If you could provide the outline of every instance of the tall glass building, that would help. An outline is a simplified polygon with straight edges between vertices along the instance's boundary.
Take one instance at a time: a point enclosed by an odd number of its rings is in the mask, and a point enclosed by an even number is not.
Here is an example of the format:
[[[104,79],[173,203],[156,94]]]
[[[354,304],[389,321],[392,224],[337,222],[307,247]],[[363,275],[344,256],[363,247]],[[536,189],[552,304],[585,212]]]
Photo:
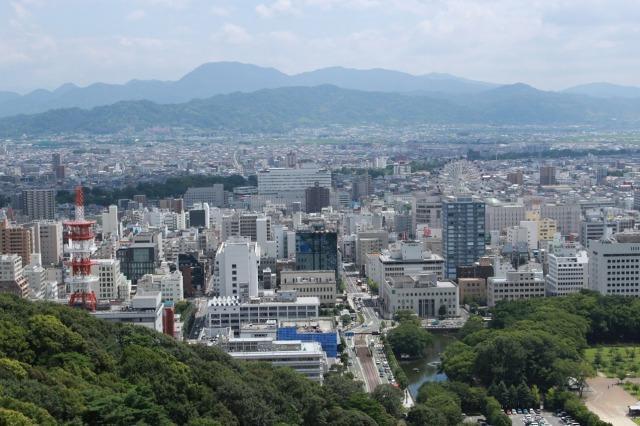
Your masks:
[[[485,254],[485,203],[470,196],[459,196],[457,197],[448,197],[443,200],[442,207],[443,231],[443,256],[445,260],[445,276],[452,279],[456,279],[456,267],[473,265],[479,258]]]
[[[331,231],[309,230],[300,230],[296,232],[296,270],[331,270],[335,271],[337,276],[338,265],[337,244],[337,233]]]

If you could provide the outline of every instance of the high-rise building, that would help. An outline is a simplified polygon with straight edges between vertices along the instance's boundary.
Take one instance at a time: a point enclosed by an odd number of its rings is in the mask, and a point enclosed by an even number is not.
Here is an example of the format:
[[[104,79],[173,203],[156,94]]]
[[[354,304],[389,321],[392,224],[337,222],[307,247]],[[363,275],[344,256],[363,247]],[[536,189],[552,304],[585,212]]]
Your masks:
[[[414,227],[421,224],[425,224],[432,228],[442,228],[442,199],[441,195],[421,193],[414,196],[412,210],[414,217]]]
[[[540,166],[540,180],[539,182],[541,186],[552,185],[557,185],[556,174],[556,168],[553,166]]]
[[[321,187],[317,181],[314,186],[310,187],[305,190],[305,197],[306,213],[321,213],[322,208],[326,207],[330,205],[330,189],[326,187]]]
[[[601,166],[596,169],[596,181],[597,185],[602,185],[606,183],[606,179],[608,175],[608,167],[604,166]]]
[[[640,296],[640,232],[625,232],[597,240],[590,240],[588,249],[589,257],[589,288],[604,295]]]
[[[55,189],[29,189],[22,191],[22,209],[24,214],[31,220],[54,219],[56,210]]]
[[[352,185],[352,200],[358,201],[369,196],[373,194],[373,183],[371,177],[368,173],[364,173],[366,174],[356,176],[353,178]]]
[[[246,237],[232,237],[221,244],[216,253],[214,268],[214,292],[221,297],[236,297],[241,301],[258,296],[258,272],[260,257],[260,246]]]
[[[32,233],[30,229],[16,226],[10,226],[6,218],[4,221],[0,221],[0,254],[17,254],[22,259],[23,267],[30,263],[31,259],[31,255],[34,251],[34,246],[32,237]]]
[[[486,201],[485,214],[485,228],[487,232],[494,231],[502,231],[507,228],[519,225],[520,222],[525,219],[525,208],[523,204],[519,203],[513,203],[503,202],[496,199],[489,199]]]
[[[39,235],[39,252],[41,256],[42,265],[48,266],[54,264],[59,264],[63,256],[63,231],[61,222],[51,221],[38,221]]]
[[[445,273],[447,278],[456,278],[457,267],[472,265],[485,253],[485,203],[469,196],[445,197],[442,205],[443,227],[443,255],[445,259]]]
[[[0,292],[5,293],[10,293],[22,297],[27,297],[29,294],[29,286],[27,280],[23,274],[23,268],[22,259],[17,254],[4,254],[0,256]]]
[[[65,177],[65,167],[62,162],[62,157],[60,153],[56,153],[52,154],[52,170],[57,180],[64,179]]]
[[[422,274],[434,274],[437,280],[442,280],[444,275],[444,261],[442,257],[424,250],[420,241],[401,241],[391,245],[388,250],[384,250],[380,253],[374,253],[366,255],[366,276],[381,286],[389,277],[416,276]]]
[[[337,277],[338,267],[337,240],[337,233],[333,231],[319,230],[301,230],[296,232],[295,240],[296,244],[296,270],[333,270]]]
[[[317,181],[320,187],[331,188],[331,174],[330,170],[322,168],[272,168],[265,170],[259,171],[257,175],[258,183],[258,193],[262,195],[276,195],[285,192],[294,191],[298,191],[303,194],[306,189],[314,186]]]
[[[112,235],[117,237],[121,235],[120,224],[118,217],[118,207],[115,205],[109,205],[107,212],[102,213],[102,227],[104,235]]]

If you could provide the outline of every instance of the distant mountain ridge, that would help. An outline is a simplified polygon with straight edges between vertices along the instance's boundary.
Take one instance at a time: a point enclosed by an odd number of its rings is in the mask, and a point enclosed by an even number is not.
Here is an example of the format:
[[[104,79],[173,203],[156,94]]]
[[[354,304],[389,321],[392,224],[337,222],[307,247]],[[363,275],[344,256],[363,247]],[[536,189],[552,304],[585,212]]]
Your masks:
[[[35,135],[82,132],[91,133],[114,133],[126,130],[138,131],[156,127],[180,127],[193,129],[226,130],[248,132],[276,132],[305,127],[368,125],[405,126],[425,124],[540,125],[583,124],[615,125],[640,123],[640,99],[598,99],[580,95],[541,91],[524,84],[513,84],[466,95],[452,96],[447,99],[432,96],[351,90],[328,85],[309,87],[291,87],[264,89],[249,93],[238,92],[175,104],[160,104],[148,101],[124,101],[87,110],[78,108],[58,109],[34,115],[22,115],[0,119],[0,137],[16,137],[24,134]]]
[[[21,114],[32,114],[54,109],[79,107],[86,109],[122,101],[139,100],[146,100],[162,104],[181,103],[196,99],[204,99],[215,95],[239,92],[253,92],[258,90],[300,86],[314,86],[328,84],[347,89],[386,92],[430,92],[448,94],[469,94],[497,87],[499,85],[465,79],[446,74],[431,74],[416,76],[403,72],[380,69],[361,70],[338,67],[326,68],[294,75],[288,75],[272,68],[234,62],[217,62],[203,64],[176,81],[142,80],[133,80],[121,85],[116,84],[94,83],[84,88],[68,83],[53,91],[39,89],[23,96],[10,92],[0,92],[0,117]]]
[[[564,90],[563,93],[578,94],[600,98],[640,98],[640,87],[625,86],[602,82],[592,83],[575,86]]]

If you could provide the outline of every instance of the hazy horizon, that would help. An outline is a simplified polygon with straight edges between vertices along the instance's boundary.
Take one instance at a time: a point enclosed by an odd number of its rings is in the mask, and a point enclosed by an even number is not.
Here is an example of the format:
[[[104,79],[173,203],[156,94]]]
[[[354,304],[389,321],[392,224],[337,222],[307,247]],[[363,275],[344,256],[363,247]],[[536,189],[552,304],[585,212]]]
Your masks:
[[[275,68],[288,74],[293,74],[333,66],[363,69],[382,68],[407,72],[413,74],[446,73],[469,79],[506,84],[523,82],[544,90],[557,90],[584,83],[599,82],[640,86],[640,54],[640,33],[634,28],[640,17],[640,8],[632,0],[532,2],[509,0],[432,0],[289,0],[247,1],[241,6],[230,1],[178,0],[116,0],[105,2],[94,0],[14,0],[0,4],[0,72],[3,77],[0,89],[25,93],[39,88],[52,89],[69,82],[82,86],[97,82],[123,83],[133,79],[175,80],[205,62],[234,61]]]

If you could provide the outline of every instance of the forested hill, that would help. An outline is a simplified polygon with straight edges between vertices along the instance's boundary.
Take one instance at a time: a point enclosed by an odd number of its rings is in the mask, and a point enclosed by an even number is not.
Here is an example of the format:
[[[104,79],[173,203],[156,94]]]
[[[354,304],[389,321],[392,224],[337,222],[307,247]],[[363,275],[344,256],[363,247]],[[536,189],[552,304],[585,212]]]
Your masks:
[[[0,293],[0,425],[54,425],[58,424],[129,425],[295,425],[299,424],[316,425],[388,425],[396,423],[382,406],[363,392],[353,389],[354,381],[334,374],[322,388],[289,369],[275,368],[265,364],[238,362],[216,349],[177,343],[172,339],[139,326],[112,324],[98,320],[79,310],[48,303],[33,303]]]
[[[541,91],[522,84],[515,84],[485,91],[475,94],[441,96],[358,91],[339,88],[334,86],[294,87],[261,90],[249,93],[233,93],[176,104],[159,104],[144,100],[120,102],[87,110],[78,108],[58,109],[32,115],[19,115],[0,119],[0,137],[69,133],[114,133],[122,131],[139,131],[151,128],[178,128],[254,132],[275,132],[307,127],[374,125],[405,126],[429,124],[547,125],[570,124],[585,124],[607,126],[637,124],[640,120],[640,99],[601,99],[580,95]]]

